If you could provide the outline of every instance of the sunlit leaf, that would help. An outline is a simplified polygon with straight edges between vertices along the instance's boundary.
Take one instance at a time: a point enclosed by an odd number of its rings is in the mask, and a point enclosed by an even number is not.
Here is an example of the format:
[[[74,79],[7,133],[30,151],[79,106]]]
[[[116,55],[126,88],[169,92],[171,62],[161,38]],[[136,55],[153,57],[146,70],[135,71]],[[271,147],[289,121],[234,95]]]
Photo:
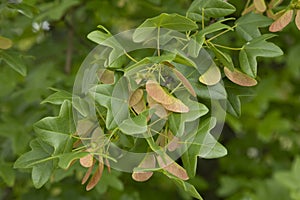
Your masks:
[[[87,36],[87,38],[96,43],[99,44],[103,43],[106,39],[110,38],[112,35],[104,26],[100,25],[97,26],[101,31],[98,30],[90,32]]]
[[[254,5],[257,11],[262,12],[266,11],[267,8],[264,0],[254,0]]]
[[[287,11],[281,15],[278,19],[273,22],[269,28],[269,31],[272,32],[276,32],[280,31],[290,23],[292,19],[293,15],[293,10],[289,10]]]
[[[219,67],[217,67],[214,63],[206,72],[199,77],[199,81],[204,84],[209,86],[217,84],[221,79],[221,73]]]
[[[141,182],[148,181],[146,180],[150,179],[153,174],[153,172],[149,171],[143,171],[143,169],[150,169],[155,168],[156,164],[156,160],[153,154],[146,154],[146,155],[139,165],[138,166],[138,171],[133,170],[135,171],[132,174],[132,178],[136,181]]]
[[[224,72],[227,78],[233,82],[239,85],[244,86],[255,86],[257,83],[257,81],[253,78],[243,73],[236,69],[233,70],[235,71],[232,71],[229,69],[225,67],[224,68]]]
[[[12,41],[8,38],[1,36],[0,37],[0,49],[8,49],[13,45]]]

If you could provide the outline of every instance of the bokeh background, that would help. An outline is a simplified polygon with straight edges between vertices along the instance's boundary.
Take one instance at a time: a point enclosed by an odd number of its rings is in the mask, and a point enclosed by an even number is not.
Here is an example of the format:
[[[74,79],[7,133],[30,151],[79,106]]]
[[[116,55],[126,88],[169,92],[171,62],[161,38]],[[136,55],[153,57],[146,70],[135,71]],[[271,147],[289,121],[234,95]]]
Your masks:
[[[53,92],[53,87],[71,92],[76,73],[85,57],[96,45],[86,38],[87,34],[95,29],[100,24],[110,30],[113,34],[136,27],[146,19],[157,15],[163,12],[185,14],[192,0],[56,0],[52,1],[40,0],[22,0],[26,6],[20,7],[7,2],[15,3],[19,0],[1,1],[0,8],[0,35],[10,38],[13,42],[13,46],[9,51],[13,57],[12,61],[21,68],[26,65],[27,75],[23,76],[13,70],[0,60],[0,199],[6,200],[15,199],[41,199],[54,200],[63,199],[86,200],[91,199],[120,200],[175,199],[192,199],[164,176],[157,174],[146,183],[137,183],[131,179],[131,174],[113,172],[115,176],[104,175],[96,189],[86,192],[79,179],[82,175],[77,171],[60,172],[41,189],[35,189],[31,181],[30,171],[13,169],[13,163],[20,155],[29,150],[29,142],[34,136],[32,125],[41,118],[58,114],[59,106],[40,103]],[[219,140],[228,150],[228,155],[224,158],[209,160],[199,159],[197,177],[191,180],[205,200],[300,200],[300,55],[300,32],[292,22],[271,41],[282,48],[284,56],[270,59],[259,59],[258,69],[259,85],[253,88],[253,95],[249,97],[239,97],[242,104],[242,116],[237,118],[228,114],[224,129]],[[229,0],[238,10],[232,17],[239,17],[247,1]],[[236,40],[229,35],[227,39],[233,47]],[[286,5],[290,1],[284,1],[282,6]]]

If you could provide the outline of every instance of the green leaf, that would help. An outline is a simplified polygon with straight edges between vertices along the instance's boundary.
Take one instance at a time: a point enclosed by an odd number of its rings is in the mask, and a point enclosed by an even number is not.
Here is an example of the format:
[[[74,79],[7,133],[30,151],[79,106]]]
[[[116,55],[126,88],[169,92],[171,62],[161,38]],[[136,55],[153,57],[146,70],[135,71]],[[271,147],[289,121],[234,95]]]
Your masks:
[[[195,91],[197,95],[198,96],[202,98],[208,99],[212,99],[219,100],[225,99],[227,98],[227,94],[225,89],[224,88],[222,84],[218,84],[211,86],[207,86],[197,83],[199,84],[192,84]]]
[[[172,62],[176,57],[176,54],[163,54],[165,55],[157,56],[146,57],[134,64],[129,66],[125,69],[125,73],[124,76],[129,77],[133,75],[134,75],[141,70],[144,70],[146,66],[151,66],[150,64],[155,64],[161,63],[164,61],[168,62]]]
[[[196,58],[197,57],[198,57],[200,51],[205,40],[205,39],[202,35],[196,34],[198,35],[193,35],[189,41],[188,44],[188,55],[189,55]]]
[[[117,190],[121,191],[125,189],[124,188],[123,182],[117,177],[121,174],[119,173],[121,172],[113,171],[110,173],[105,169],[103,173],[102,174],[101,180],[96,186],[96,188],[97,192],[102,193],[104,193],[107,189],[109,186],[116,189]]]
[[[116,127],[122,123],[125,120],[129,118],[129,102],[128,104],[129,98],[129,93],[128,82],[126,78],[121,78],[116,84],[115,86],[105,84],[101,84],[94,87],[90,90],[91,95],[95,100],[98,103],[103,106],[107,108],[106,125],[106,127],[110,130]]]
[[[226,30],[232,30],[233,32],[233,28],[225,24],[223,24],[223,22],[231,20],[233,20],[236,18],[226,18],[226,19],[218,21],[210,25],[205,27],[204,29],[200,30],[198,34],[196,35],[200,35],[204,37],[209,34],[225,29]]]
[[[289,132],[289,130],[291,130],[293,125],[292,124],[289,120],[284,118],[282,114],[277,110],[273,109],[275,110],[270,111],[264,116],[264,120],[260,123],[257,126],[257,133],[260,139],[264,141],[269,141],[274,137],[274,133],[278,133],[279,134]]]
[[[41,188],[49,179],[52,173],[53,167],[53,163],[51,162],[45,162],[43,163],[38,164],[34,166],[33,165],[32,172],[32,180],[35,188]]]
[[[19,3],[10,3],[7,5],[11,8],[15,9],[20,13],[26,16],[26,17],[33,18],[34,16],[35,15],[39,13],[39,10],[37,8],[27,4],[23,2]]]
[[[198,27],[196,23],[189,19],[184,16],[177,14],[171,14],[163,13],[158,16],[153,18],[150,18],[144,21],[138,28],[145,27],[155,27],[160,28],[160,27],[174,30],[179,31],[189,31],[197,29]]]
[[[232,14],[236,10],[234,6],[222,0],[195,0],[190,6],[187,12],[187,16],[192,19],[196,21],[201,22],[202,20],[202,10],[204,11],[204,15],[205,19],[214,18],[219,18]]]
[[[38,135],[38,139],[33,140],[30,144],[32,150],[22,155],[15,163],[14,168],[32,168],[32,177],[33,183],[36,188],[42,187],[49,179],[55,166],[56,161],[59,157],[63,155],[64,162],[61,161],[60,165],[63,167],[69,164],[68,161],[69,161],[64,153],[71,151],[72,147],[72,138],[73,137],[69,136],[75,132],[75,128],[73,120],[71,103],[68,101],[66,101],[62,104],[60,112],[58,117],[48,117],[41,120],[35,124],[35,129]]]
[[[71,135],[75,133],[75,127],[72,112],[72,107],[70,101],[66,101],[62,104],[59,116],[55,117],[47,117],[41,120],[34,125],[34,128],[39,138],[46,142],[50,145],[54,147],[54,155],[68,151],[72,148],[72,137]]]
[[[254,39],[244,45],[242,50],[240,51],[239,58],[241,68],[245,73],[254,78],[256,77],[257,73],[257,62],[256,58],[259,56],[264,57],[276,57],[284,54],[283,53],[282,50],[276,45],[270,42],[265,41],[271,38],[275,36],[276,35],[269,34],[265,34]]]
[[[191,145],[188,149],[183,155],[182,158],[183,164],[186,169],[188,173],[189,177],[194,177],[196,172],[197,162],[197,157],[199,156],[203,158],[216,158],[224,156],[228,153],[227,152],[226,148],[216,141],[216,139],[209,133],[212,128],[216,125],[216,120],[213,118],[209,118],[205,120],[200,122],[200,125],[194,138],[192,138],[192,141],[187,141],[192,144]]]
[[[12,168],[13,164],[11,163],[5,162],[1,160],[0,161],[0,176],[3,180],[5,183],[6,184],[10,187],[12,187],[14,184],[16,176],[14,169]]]
[[[269,18],[262,15],[251,12],[239,18],[235,23],[237,27],[236,28],[237,33],[241,36],[247,41],[249,41],[257,37],[261,36],[261,34],[258,28],[262,27],[266,27],[270,25],[272,22],[273,21]]]
[[[23,76],[26,76],[26,67],[24,63],[24,61],[20,56],[20,54],[15,52],[9,51],[3,52],[5,51],[0,51],[0,59],[3,59],[10,67]]]
[[[290,190],[294,192],[299,191],[300,184],[299,180],[300,170],[300,157],[296,157],[293,163],[291,170],[287,171],[279,171],[276,173],[275,174],[275,179],[282,185],[286,187]]]
[[[159,30],[156,28],[163,28],[170,29],[176,31],[189,31],[197,29],[198,27],[196,23],[190,19],[184,16],[177,14],[171,14],[163,13],[159,15],[159,16],[147,19],[136,29],[133,35],[133,39],[135,42],[139,42],[147,40],[149,40],[149,36],[153,36],[154,31],[155,31]]]
[[[80,2],[79,0],[68,1],[70,0],[64,0],[57,2],[58,1],[53,1],[45,5],[44,8],[47,8],[41,14],[36,17],[36,21],[47,19],[48,21],[48,19],[56,21],[60,20],[64,15],[68,9],[72,8],[72,7],[77,5],[81,3]]]
[[[41,103],[41,104],[48,103],[56,105],[59,105],[63,104],[64,101],[67,100],[71,102],[72,100],[72,94],[68,92],[63,90],[53,89],[55,92],[56,90],[56,92],[49,96],[44,100]]]
[[[209,111],[207,107],[203,104],[191,100],[188,95],[183,95],[178,97],[190,108],[188,109],[190,109],[188,113],[181,113],[183,114],[173,113],[171,114],[168,119],[171,132],[175,134],[175,135],[182,136],[186,128],[185,125],[186,122],[192,122],[198,119],[203,116]]]
[[[53,156],[52,157],[53,149],[51,146],[44,142],[39,139],[35,139],[30,142],[31,151],[28,152],[22,155],[18,158],[14,164],[14,168],[32,168],[32,179],[35,187],[38,188],[42,187],[49,179],[53,170],[54,170],[54,159],[57,159],[57,157]]]
[[[248,88],[242,87],[229,82],[225,82],[225,88],[227,92],[227,94],[226,109],[225,107],[227,113],[229,113],[234,116],[239,117],[241,114],[241,104],[240,97],[243,96],[253,96],[253,90],[252,90]]]
[[[198,200],[203,200],[203,199],[193,185],[180,179],[175,176],[171,174],[166,171],[163,171],[164,174],[176,183],[176,184],[190,195],[195,198],[200,199]]]
[[[75,160],[79,159],[89,154],[89,152],[83,152],[77,151],[75,152],[65,153],[59,157],[59,159],[58,166],[63,169],[67,169],[69,168],[71,163]]]
[[[19,157],[14,164],[14,168],[30,168],[37,164],[44,162],[49,162],[52,160],[48,157],[51,157],[51,153],[53,152],[53,148],[51,146],[37,138],[30,142],[31,151],[27,152]]]
[[[147,115],[146,115],[142,113],[137,116],[133,117],[135,118],[130,118],[125,120],[119,125],[119,129],[124,133],[130,135],[141,134],[146,132],[147,130]],[[147,113],[149,112],[145,112],[143,113]]]
[[[112,37],[112,35],[104,26],[100,25],[96,26],[102,30],[100,32],[99,30],[93,31],[87,35],[87,38],[96,43],[99,44],[103,43],[104,41],[111,37]]]

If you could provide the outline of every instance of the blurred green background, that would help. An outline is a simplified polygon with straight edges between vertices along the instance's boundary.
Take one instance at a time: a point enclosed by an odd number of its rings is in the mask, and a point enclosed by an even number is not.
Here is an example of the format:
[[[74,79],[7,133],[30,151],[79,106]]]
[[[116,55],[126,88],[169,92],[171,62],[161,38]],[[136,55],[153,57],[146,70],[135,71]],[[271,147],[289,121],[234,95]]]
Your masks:
[[[21,76],[0,60],[0,195],[0,199],[45,199],[49,200],[66,199],[119,199],[123,200],[172,199],[191,199],[165,177],[157,174],[146,183],[138,183],[133,181],[130,174],[113,172],[115,176],[111,177],[105,173],[96,189],[86,192],[79,179],[81,175],[76,171],[62,172],[43,188],[37,190],[33,187],[29,171],[12,169],[13,163],[20,155],[29,150],[29,141],[35,136],[31,125],[43,117],[57,114],[59,107],[39,103],[54,91],[49,88],[59,88],[71,92],[76,73],[85,57],[96,45],[87,39],[86,35],[100,24],[109,29],[113,34],[136,27],[147,18],[155,16],[163,12],[184,14],[191,3],[190,0],[59,0],[52,1],[40,0],[25,0],[20,4],[15,4],[18,0],[2,1],[0,8],[0,35],[9,38],[13,41],[13,47],[6,52],[14,56],[12,61],[21,68],[26,64],[27,76]],[[191,181],[205,200],[269,200],[300,200],[300,45],[300,33],[292,23],[271,40],[283,49],[285,55],[272,59],[259,59],[259,85],[253,88],[255,96],[240,99],[242,103],[242,116],[238,118],[228,115],[220,141],[228,150],[228,155],[223,158],[211,160],[199,159],[197,177]],[[246,1],[228,0],[238,8],[235,17],[239,17]],[[234,47],[234,40],[231,40]]]

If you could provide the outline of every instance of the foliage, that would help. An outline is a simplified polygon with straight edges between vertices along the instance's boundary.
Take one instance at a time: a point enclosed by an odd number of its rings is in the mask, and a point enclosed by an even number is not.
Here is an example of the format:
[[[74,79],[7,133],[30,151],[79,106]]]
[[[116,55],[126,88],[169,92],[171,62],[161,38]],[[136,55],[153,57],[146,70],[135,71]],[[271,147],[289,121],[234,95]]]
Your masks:
[[[178,192],[182,198],[213,199],[221,198],[228,199],[299,199],[299,181],[295,178],[299,170],[299,135],[299,111],[299,63],[296,56],[300,46],[288,47],[299,41],[299,0],[290,2],[253,0],[242,6],[239,1],[210,0],[180,1],[170,0],[166,1],[154,0],[128,2],[123,0],[106,1],[61,1],[45,2],[34,0],[1,2],[0,11],[1,110],[0,119],[1,154],[0,159],[0,196],[5,199],[49,198],[54,199],[64,199],[72,196],[76,199],[96,198],[100,195],[106,199],[148,199],[152,189],[162,188],[157,193],[159,199],[175,198]],[[106,54],[108,59],[105,68],[99,69],[92,87],[87,88],[88,94],[96,103],[97,114],[93,118],[80,120],[73,118],[77,114],[82,117],[90,111],[82,94],[70,94],[76,74],[83,59],[94,45],[85,39],[86,34],[88,39],[111,50]],[[152,177],[148,182],[139,184],[132,181],[128,175],[114,170],[116,159],[108,149],[111,143],[128,150],[149,152],[135,164],[132,178],[137,181],[145,181]],[[111,38],[112,34],[135,27],[132,40],[139,42],[156,41],[154,50],[144,49],[126,53],[126,47]],[[226,110],[228,114],[226,120],[232,131],[224,130],[222,134],[223,145],[219,143],[213,135],[218,119],[212,108],[212,101],[218,102],[217,111]],[[217,173],[217,179],[205,179],[208,174],[201,174],[201,169],[210,168],[203,159],[218,158],[219,166],[214,166],[210,174]],[[165,29],[182,33],[173,40],[160,41],[160,37],[167,36]],[[174,43],[178,52],[165,51],[161,46]],[[272,33],[287,28],[275,38],[277,45],[272,42],[275,36],[266,30],[267,26]],[[179,153],[185,151],[180,158],[169,156],[170,152]],[[296,27],[288,25],[295,13]],[[278,46],[288,55],[271,60],[265,57],[278,57],[284,53]],[[245,102],[243,96],[253,96],[251,102]],[[170,178],[179,189],[166,183]],[[86,184],[86,193],[79,185],[80,178],[82,184]],[[200,65],[194,59],[198,57],[205,61]],[[161,121],[165,121],[160,127],[151,125]],[[36,193],[32,186],[41,189]],[[99,30],[90,31],[98,25]],[[148,136],[138,139],[137,135]],[[102,62],[94,58],[94,62]]]

